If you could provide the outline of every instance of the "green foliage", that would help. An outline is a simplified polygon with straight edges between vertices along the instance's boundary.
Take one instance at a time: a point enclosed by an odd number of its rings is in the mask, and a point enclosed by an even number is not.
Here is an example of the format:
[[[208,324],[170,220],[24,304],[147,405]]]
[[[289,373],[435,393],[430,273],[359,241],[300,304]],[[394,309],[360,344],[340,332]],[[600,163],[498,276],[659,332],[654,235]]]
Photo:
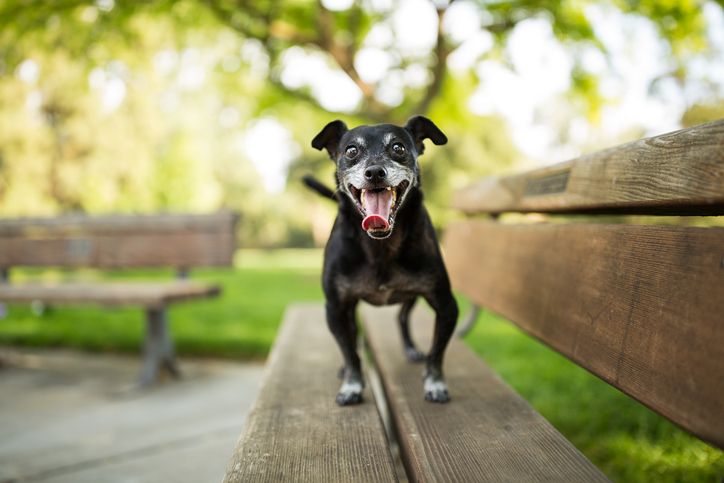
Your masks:
[[[682,123],[685,127],[689,127],[717,120],[724,119],[724,102],[718,102],[720,103],[702,104],[696,104],[687,109],[682,119]]]
[[[450,206],[453,193],[475,179],[492,174],[500,173],[513,164],[519,156],[511,141],[505,125],[496,116],[482,117],[470,112],[466,107],[467,100],[476,86],[472,73],[463,77],[449,78],[444,84],[439,99],[432,104],[429,114],[447,134],[449,141],[444,147],[437,147],[428,141],[424,155],[420,159],[421,173],[427,206],[435,223],[444,227],[445,221],[456,215]]]
[[[674,53],[678,56],[682,56],[704,50],[707,46],[706,37],[704,27],[703,2],[694,0],[627,0],[618,2],[624,11],[632,12],[647,17],[653,21],[664,38],[668,40]]]
[[[89,212],[210,211],[223,206],[243,212],[240,237],[245,246],[308,245],[321,242],[334,214],[328,203],[303,190],[298,178],[309,172],[331,183],[333,166],[323,154],[309,148],[309,141],[325,123],[339,116],[351,126],[371,122],[403,122],[413,114],[428,114],[448,135],[451,143],[443,149],[431,147],[421,161],[428,202],[436,223],[442,225],[454,215],[448,208],[452,191],[479,176],[502,171],[520,157],[498,118],[476,116],[467,109],[468,100],[481,81],[470,72],[449,72],[446,61],[459,45],[453,34],[440,27],[437,43],[428,51],[402,52],[394,39],[378,47],[391,55],[391,64],[380,81],[364,81],[354,63],[372,28],[391,30],[390,11],[374,10],[362,1],[343,11],[328,11],[321,2],[302,1],[195,0],[135,2],[76,0],[45,2],[7,0],[0,4],[0,216],[45,215],[71,211]],[[506,47],[510,31],[526,19],[544,18],[570,55],[574,66],[568,103],[595,123],[607,101],[601,94],[598,76],[586,70],[580,55],[587,47],[604,51],[587,11],[592,7],[614,8],[633,16],[648,17],[672,48],[672,75],[682,84],[686,79],[683,58],[707,48],[701,2],[661,0],[619,1],[613,6],[588,0],[531,1],[474,1],[480,13],[481,28],[493,34],[496,43],[479,58],[509,63]],[[266,193],[256,168],[243,152],[243,132],[258,118],[274,118],[292,133],[300,153],[289,167],[289,182],[285,194]],[[346,74],[362,93],[362,101],[350,113],[328,113],[308,85],[291,86],[283,81],[284,57],[293,50],[326,57],[329,65]],[[380,90],[389,78],[405,79],[410,68],[424,70],[427,82],[401,81],[401,102],[381,101]],[[115,105],[104,86],[114,82],[123,91],[121,105]],[[26,70],[38,66],[36,79]],[[445,9],[436,10],[442,21]]]

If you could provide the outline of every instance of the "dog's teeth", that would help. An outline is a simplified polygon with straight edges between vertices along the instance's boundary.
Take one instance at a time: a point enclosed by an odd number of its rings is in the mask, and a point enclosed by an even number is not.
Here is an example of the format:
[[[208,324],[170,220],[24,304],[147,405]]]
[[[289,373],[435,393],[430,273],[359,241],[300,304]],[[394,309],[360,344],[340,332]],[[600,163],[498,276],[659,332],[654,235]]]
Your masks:
[[[388,186],[388,187],[385,189],[389,191],[393,188]]]

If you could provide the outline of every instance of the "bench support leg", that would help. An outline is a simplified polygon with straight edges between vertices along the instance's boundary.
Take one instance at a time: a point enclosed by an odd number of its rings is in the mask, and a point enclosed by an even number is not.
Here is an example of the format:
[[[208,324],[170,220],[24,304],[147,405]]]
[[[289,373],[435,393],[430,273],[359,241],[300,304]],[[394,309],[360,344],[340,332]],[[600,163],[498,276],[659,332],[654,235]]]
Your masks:
[[[462,327],[458,330],[457,335],[458,337],[462,338],[467,335],[474,326],[479,314],[481,309],[478,305],[473,304],[463,322]]]
[[[9,268],[5,267],[0,267],[0,284],[5,284],[9,283]],[[0,320],[4,319],[7,315],[7,308],[4,303],[0,302]]]
[[[154,383],[158,378],[160,371],[163,369],[167,370],[172,377],[180,377],[180,372],[176,364],[174,357],[174,350],[173,343],[169,335],[167,312],[165,308],[148,308],[146,311],[147,332],[145,342],[145,357],[143,370],[139,381],[141,386],[148,386]]]

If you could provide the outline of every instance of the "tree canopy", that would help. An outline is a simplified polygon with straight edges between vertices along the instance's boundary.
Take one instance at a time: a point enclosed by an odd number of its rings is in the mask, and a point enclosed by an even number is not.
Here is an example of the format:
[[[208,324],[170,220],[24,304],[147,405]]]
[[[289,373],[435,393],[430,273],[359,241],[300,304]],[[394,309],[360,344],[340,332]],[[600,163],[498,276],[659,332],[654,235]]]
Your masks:
[[[521,158],[505,126],[497,116],[474,114],[468,107],[469,98],[484,80],[475,68],[483,60],[514,68],[509,45],[517,26],[530,19],[543,19],[570,59],[570,84],[566,103],[593,121],[608,100],[597,73],[588,67],[585,57],[595,50],[604,58],[609,54],[590,13],[595,8],[614,10],[622,15],[647,19],[669,51],[665,76],[684,89],[689,79],[687,59],[709,49],[704,2],[655,0],[600,2],[586,0],[438,1],[428,4],[420,24],[405,21],[422,4],[388,1],[167,0],[134,2],[108,0],[39,2],[5,0],[0,8],[0,215],[52,214],[61,211],[209,210],[225,205],[243,212],[242,238],[247,245],[306,244],[322,238],[332,210],[292,182],[284,193],[269,192],[260,181],[259,164],[275,146],[258,147],[246,134],[270,119],[291,133],[286,151],[290,180],[310,171],[331,181],[332,164],[307,143],[327,121],[339,116],[349,123],[402,122],[413,114],[430,115],[450,136],[450,146],[427,153],[422,160],[425,186],[433,213],[445,220],[450,192],[474,177],[502,170]],[[464,33],[451,17],[454,6],[468,18]],[[450,69],[455,56],[463,52],[468,59],[464,69]],[[332,105],[325,95],[338,88],[349,93]],[[307,66],[307,75],[292,74],[294,62]]]

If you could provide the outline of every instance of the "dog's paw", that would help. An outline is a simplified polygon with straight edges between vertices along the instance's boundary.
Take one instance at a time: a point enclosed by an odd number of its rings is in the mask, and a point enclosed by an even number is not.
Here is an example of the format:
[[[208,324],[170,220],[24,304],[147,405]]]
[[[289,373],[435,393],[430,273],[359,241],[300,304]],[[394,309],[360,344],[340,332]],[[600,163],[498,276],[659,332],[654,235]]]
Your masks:
[[[359,382],[344,382],[342,385],[336,396],[336,401],[338,405],[342,406],[358,404],[362,403],[362,393],[363,385]]]
[[[341,392],[336,395],[336,403],[341,406],[354,405],[362,403],[362,393],[341,393]]]
[[[414,347],[405,347],[405,354],[408,360],[415,363],[424,361],[426,358],[425,354]]]
[[[424,381],[424,396],[426,401],[438,403],[447,403],[450,399],[448,389],[446,383],[440,379],[434,379],[430,377],[426,377]]]

